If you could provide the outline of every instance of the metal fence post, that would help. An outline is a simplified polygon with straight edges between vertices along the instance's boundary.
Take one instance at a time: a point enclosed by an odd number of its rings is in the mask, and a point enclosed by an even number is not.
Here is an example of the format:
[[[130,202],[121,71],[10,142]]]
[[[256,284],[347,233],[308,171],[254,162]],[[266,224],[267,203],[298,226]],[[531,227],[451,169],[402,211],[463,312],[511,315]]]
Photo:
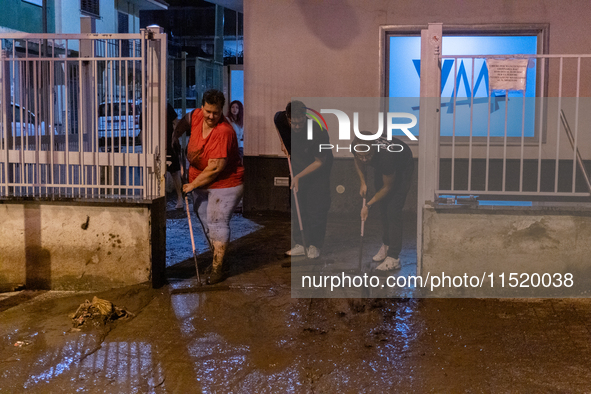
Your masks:
[[[0,50],[0,117],[2,124],[0,128],[0,141],[2,145],[0,147],[0,156],[2,160],[3,167],[3,171],[0,175],[0,185],[4,186],[0,190],[0,195],[8,196],[9,192],[9,183],[12,182],[12,167],[10,166],[9,153],[10,148],[13,144],[12,139],[12,130],[11,126],[12,122],[11,99],[10,69],[9,58],[9,54],[7,50]]]
[[[154,168],[157,186],[150,191],[152,195],[158,197],[165,196],[166,148],[166,105],[167,81],[166,77],[167,43],[167,38],[163,28],[154,25],[147,28],[149,41],[147,54],[148,70],[147,77],[148,97],[150,100],[146,105],[151,125],[149,129],[151,136],[149,141],[145,141],[148,145],[155,156],[155,163]],[[144,135],[148,140],[148,133]]]
[[[421,31],[421,62],[420,95],[419,135],[418,186],[417,223],[417,274],[421,274],[422,269],[423,235],[423,210],[426,203],[435,201],[439,175],[439,153],[440,119],[441,69],[440,59],[442,48],[442,23],[429,24],[427,29]]]

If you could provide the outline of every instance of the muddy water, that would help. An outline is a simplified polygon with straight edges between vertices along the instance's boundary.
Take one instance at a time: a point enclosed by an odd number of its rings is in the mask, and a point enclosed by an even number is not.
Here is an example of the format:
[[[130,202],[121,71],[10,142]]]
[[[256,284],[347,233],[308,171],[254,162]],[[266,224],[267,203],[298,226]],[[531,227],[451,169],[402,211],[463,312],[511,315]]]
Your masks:
[[[546,300],[513,301],[477,300],[293,300],[278,289],[266,291],[174,296],[173,309],[181,322],[181,335],[188,340],[188,355],[192,360],[200,390],[207,392],[395,392],[522,391],[586,391],[591,373],[584,368],[590,360],[589,334],[576,330],[584,328],[576,319],[589,314],[589,302]],[[188,309],[184,319],[176,312],[178,304],[198,306],[201,312],[197,320]],[[576,339],[570,335],[578,331],[580,336]]]
[[[166,263],[168,267],[183,261],[192,257],[192,248],[187,215],[185,210],[175,210],[169,207],[167,225],[167,240]],[[256,223],[246,218],[239,214],[234,214],[231,219],[230,223],[231,229],[231,241],[233,241],[258,230],[262,227]],[[192,209],[191,204],[191,222],[193,226],[195,246],[198,255],[207,252],[209,248],[202,229],[201,225]]]
[[[289,287],[276,280],[282,275],[278,268],[266,268],[259,272],[259,278],[272,277],[266,281],[233,281],[234,290],[171,294],[171,288],[183,286],[199,290],[192,279],[156,292],[146,287],[111,293],[111,298],[138,315],[133,319],[107,328],[71,333],[68,315],[84,297],[79,295],[37,300],[3,312],[0,330],[0,392],[90,392],[123,393],[143,392],[166,393],[232,392],[253,393],[371,392],[550,391],[584,392],[589,388],[591,353],[588,319],[591,315],[591,304],[586,300],[493,300],[447,299],[399,300],[291,299]],[[25,347],[14,347],[16,341],[30,341]]]
[[[198,379],[204,391],[219,392],[241,391],[246,392],[310,392],[314,388],[323,392],[346,391],[364,381],[369,384],[368,374],[381,370],[386,372],[374,386],[392,383],[388,373],[389,365],[401,359],[402,349],[409,347],[415,338],[410,332],[414,323],[410,321],[415,305],[406,303],[401,315],[397,316],[398,305],[386,306],[378,302],[363,300],[299,300],[289,298],[285,290],[270,290],[247,295],[243,292],[232,292],[228,294],[173,295],[173,305],[177,316],[187,316],[181,325],[183,335],[188,339],[189,354],[199,372]],[[186,305],[199,305],[201,319],[192,319],[193,314],[187,310]],[[235,324],[228,324],[228,310],[231,315]],[[397,331],[403,335],[394,336]],[[388,308],[394,308],[386,314]]]
[[[491,392],[586,392],[591,390],[591,304],[588,300],[384,299],[291,299],[289,268],[282,268],[283,251],[289,249],[289,223],[281,218],[259,222],[264,227],[233,242],[228,253],[229,278],[223,283],[231,290],[209,291],[197,285],[192,259],[168,269],[169,284],[161,289],[139,286],[90,294],[49,292],[30,294],[15,306],[0,312],[0,392],[17,393],[85,392],[94,393],[273,393]],[[136,314],[134,319],[79,332],[71,332],[70,314],[83,302],[95,295]],[[211,254],[206,253],[199,261],[211,260]],[[342,253],[336,247],[331,253]]]

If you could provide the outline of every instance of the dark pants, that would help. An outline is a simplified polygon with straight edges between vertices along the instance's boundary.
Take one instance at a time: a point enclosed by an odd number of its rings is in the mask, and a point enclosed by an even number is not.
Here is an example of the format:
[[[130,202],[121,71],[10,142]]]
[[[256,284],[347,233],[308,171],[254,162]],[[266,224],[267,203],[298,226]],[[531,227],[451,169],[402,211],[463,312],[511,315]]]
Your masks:
[[[411,159],[407,164],[403,170],[397,171],[394,182],[393,188],[389,194],[382,200],[376,203],[382,224],[383,230],[383,243],[389,247],[387,255],[397,259],[402,249],[403,223],[402,211],[412,182],[414,167],[414,163]],[[375,186],[376,192],[383,187],[383,180],[382,175],[376,172],[375,177]]]
[[[300,180],[297,195],[301,215],[306,247],[313,245],[320,249],[324,242],[326,229],[328,212],[331,200],[330,195],[329,180],[321,178],[306,182],[306,179]],[[292,190],[292,201],[291,205],[292,217],[292,237],[295,243],[303,245],[293,193]]]

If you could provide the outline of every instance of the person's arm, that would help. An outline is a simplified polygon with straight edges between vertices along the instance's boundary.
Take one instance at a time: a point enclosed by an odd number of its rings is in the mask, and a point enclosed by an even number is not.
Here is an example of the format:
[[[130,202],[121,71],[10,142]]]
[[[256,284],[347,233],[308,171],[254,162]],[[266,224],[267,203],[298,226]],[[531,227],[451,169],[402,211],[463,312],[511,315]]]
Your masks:
[[[364,222],[367,219],[370,207],[374,204],[385,198],[392,189],[394,184],[395,174],[390,174],[388,175],[382,175],[383,185],[381,189],[377,191],[373,198],[368,201],[364,207],[362,207],[361,214],[361,218]]]
[[[366,164],[362,162],[355,157],[354,161],[355,165],[355,168],[360,180],[360,193],[361,197],[365,198],[366,196],[367,190],[367,186],[365,178],[365,174]]]
[[[299,179],[300,179],[319,169],[322,165],[324,163],[320,160],[321,159],[316,157],[314,161],[298,174],[294,176],[293,180],[292,181],[291,188],[295,190],[296,192],[298,191]]]
[[[243,141],[244,132],[244,128],[242,127],[241,127],[235,123],[232,124],[232,125],[236,133],[238,141]]]
[[[219,174],[226,166],[227,162],[227,158],[221,158],[217,159],[209,159],[207,167],[190,183],[183,185],[183,192],[187,193],[191,191],[196,188],[202,187],[208,185],[214,181]]]
[[[188,131],[190,135],[191,125],[191,118],[190,114],[184,115],[184,117],[177,121],[176,125],[174,127],[174,131],[172,137],[171,143],[172,147],[178,151],[180,151],[180,147],[179,138]]]
[[[299,181],[302,178],[318,170],[322,167],[327,160],[329,160],[333,153],[321,152],[322,151],[314,153],[314,161],[305,168],[299,173],[294,176],[291,187],[293,189],[297,192],[298,191]],[[316,146],[320,146],[319,144],[329,144],[329,138],[327,133],[319,128],[315,126],[315,137],[312,143]]]
[[[288,148],[286,148],[279,130],[276,124],[275,128],[278,136],[281,143],[281,149],[282,151],[289,160],[290,157],[289,153],[287,149]]]

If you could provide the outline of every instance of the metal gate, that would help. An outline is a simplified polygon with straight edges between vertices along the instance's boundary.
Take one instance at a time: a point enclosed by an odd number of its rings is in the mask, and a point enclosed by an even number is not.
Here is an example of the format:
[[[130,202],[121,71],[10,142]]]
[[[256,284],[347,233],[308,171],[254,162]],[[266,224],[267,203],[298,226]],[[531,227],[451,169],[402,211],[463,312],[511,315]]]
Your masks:
[[[150,199],[164,195],[165,148],[166,58],[166,36],[161,28],[143,30],[138,34],[0,34],[0,197],[64,198],[85,199]]]
[[[591,186],[588,169],[591,163],[591,133],[588,128],[591,111],[591,54],[560,55],[556,54],[516,55],[442,56],[442,24],[431,24],[421,34],[421,84],[419,154],[417,255],[420,263],[422,253],[423,207],[432,204],[456,204],[461,195],[475,197],[465,201],[471,203],[482,197],[504,200],[529,200],[546,204],[567,201],[589,201]],[[536,93],[526,98],[525,87],[493,90],[492,81],[484,97],[474,98],[479,85],[484,79],[476,73],[476,63],[489,69],[501,59],[504,63],[503,67],[513,67],[512,72],[530,70],[536,77]],[[442,97],[441,81],[442,63],[448,60],[454,64],[450,74],[453,90],[451,97]],[[442,133],[444,112],[448,115],[447,131]],[[469,93],[462,98],[458,92],[461,86]],[[497,120],[496,130],[492,119],[493,113]]]

